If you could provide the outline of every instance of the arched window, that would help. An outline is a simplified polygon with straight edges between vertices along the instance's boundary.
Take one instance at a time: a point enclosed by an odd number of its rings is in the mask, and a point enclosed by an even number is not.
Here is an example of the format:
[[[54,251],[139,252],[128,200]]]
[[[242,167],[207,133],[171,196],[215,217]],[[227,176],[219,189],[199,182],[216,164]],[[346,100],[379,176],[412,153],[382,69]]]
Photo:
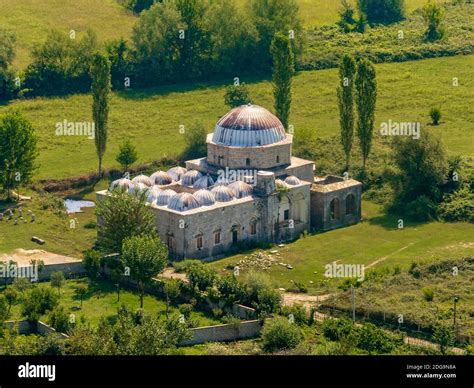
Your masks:
[[[250,159],[250,158],[246,158],[246,166],[250,166],[250,162],[251,164]]]
[[[276,158],[276,163],[279,163],[280,161],[279,155],[277,155]]]
[[[346,210],[346,215],[351,215],[355,214],[356,209],[355,208],[355,198],[353,194],[348,194],[350,195],[347,195],[345,200]]]
[[[330,217],[332,220],[341,218],[340,217],[340,207],[339,200],[338,198],[334,198],[330,203]]]

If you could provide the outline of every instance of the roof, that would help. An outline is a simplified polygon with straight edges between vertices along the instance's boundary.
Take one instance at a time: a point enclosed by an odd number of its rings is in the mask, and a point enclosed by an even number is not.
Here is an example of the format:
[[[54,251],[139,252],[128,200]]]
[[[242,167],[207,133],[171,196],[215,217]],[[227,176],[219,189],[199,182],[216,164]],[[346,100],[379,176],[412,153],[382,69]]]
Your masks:
[[[312,192],[313,191],[324,193],[344,189],[350,187],[356,186],[360,186],[363,184],[357,180],[351,179],[345,179],[342,177],[335,176],[329,175],[331,176],[321,177],[315,178],[311,188]]]
[[[212,138],[212,142],[220,145],[242,147],[256,147],[276,143],[285,140],[286,136],[285,130],[280,120],[265,108],[255,105],[248,104],[234,108],[225,115],[217,122]]]

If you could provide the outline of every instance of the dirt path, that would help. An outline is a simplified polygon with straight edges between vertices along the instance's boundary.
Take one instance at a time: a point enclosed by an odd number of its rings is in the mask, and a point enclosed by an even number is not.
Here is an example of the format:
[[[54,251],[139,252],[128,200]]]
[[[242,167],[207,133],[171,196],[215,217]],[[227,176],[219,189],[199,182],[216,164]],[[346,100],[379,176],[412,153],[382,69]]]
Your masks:
[[[67,256],[55,254],[53,253],[38,249],[27,250],[23,249],[17,249],[9,254],[0,254],[0,262],[7,262],[12,261],[16,262],[18,266],[22,266],[29,265],[32,260],[42,260],[45,265],[55,264],[72,263],[82,261],[79,259]]]
[[[368,269],[384,261],[388,258],[395,254],[399,253],[413,245],[415,244],[413,243],[411,243],[407,245],[387,255],[377,259],[371,263],[366,266],[365,265],[365,269]]]

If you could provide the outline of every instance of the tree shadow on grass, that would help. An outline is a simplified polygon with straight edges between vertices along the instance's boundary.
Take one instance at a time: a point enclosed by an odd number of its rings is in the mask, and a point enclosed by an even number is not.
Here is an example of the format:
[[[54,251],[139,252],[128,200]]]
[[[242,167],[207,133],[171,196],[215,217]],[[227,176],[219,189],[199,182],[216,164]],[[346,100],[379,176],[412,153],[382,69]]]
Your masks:
[[[401,220],[403,223],[403,229],[410,228],[414,228],[422,226],[432,222],[433,221],[416,221],[409,218],[405,216],[400,214],[390,213],[385,213],[385,214],[364,220],[364,222],[367,222],[371,225],[380,226],[387,230],[396,230],[400,228],[399,225],[401,225]]]
[[[213,80],[208,80],[185,83],[173,84],[166,85],[147,88],[142,88],[122,90],[116,91],[116,94],[122,98],[133,100],[143,100],[159,96],[164,97],[173,93],[184,93],[203,90],[210,91],[220,89],[225,86],[231,85],[234,81],[234,77],[230,76],[226,77],[222,76]],[[242,75],[239,80],[248,84],[266,81],[269,81],[271,76],[263,74]]]

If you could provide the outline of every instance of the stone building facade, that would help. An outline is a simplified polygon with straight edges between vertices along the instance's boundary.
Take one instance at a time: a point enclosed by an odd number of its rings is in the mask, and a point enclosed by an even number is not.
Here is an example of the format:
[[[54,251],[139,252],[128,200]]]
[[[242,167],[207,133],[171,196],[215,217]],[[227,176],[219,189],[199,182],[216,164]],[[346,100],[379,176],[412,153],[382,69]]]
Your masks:
[[[161,240],[166,243],[172,259],[218,257],[230,251],[262,242],[278,242],[296,239],[303,231],[316,230],[326,230],[358,222],[360,218],[360,206],[361,184],[353,180],[345,180],[339,177],[314,178],[314,162],[292,156],[292,135],[286,133],[280,121],[266,109],[253,105],[246,105],[233,109],[219,120],[214,131],[207,138],[207,156],[199,159],[187,161],[186,168],[176,166],[167,172],[159,171],[149,177],[141,175],[131,180],[121,179],[112,183],[111,189],[97,193],[98,201],[107,195],[113,195],[113,189],[125,190],[129,192],[146,191],[149,204],[156,216],[156,228]]]

